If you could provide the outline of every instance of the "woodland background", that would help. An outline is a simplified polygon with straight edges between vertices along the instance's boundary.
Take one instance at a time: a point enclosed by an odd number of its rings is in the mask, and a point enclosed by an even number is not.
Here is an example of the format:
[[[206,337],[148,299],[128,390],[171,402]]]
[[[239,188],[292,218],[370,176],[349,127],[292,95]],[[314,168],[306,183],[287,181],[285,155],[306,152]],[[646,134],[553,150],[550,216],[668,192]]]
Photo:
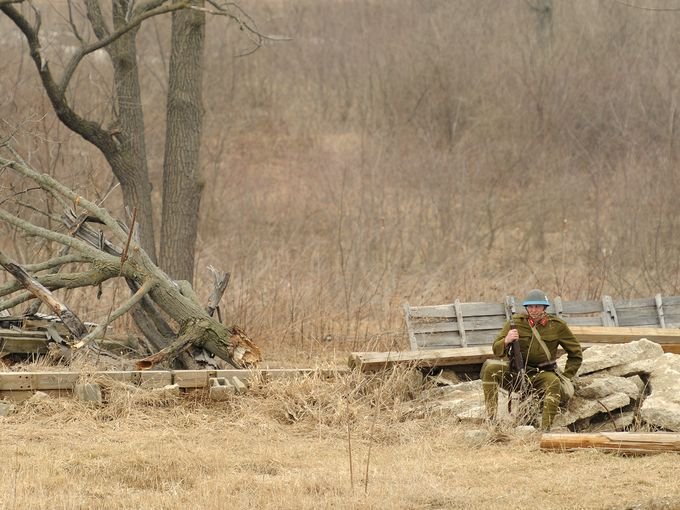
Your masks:
[[[198,296],[209,294],[208,264],[231,273],[231,281],[221,306],[227,322],[238,324],[263,348],[265,360],[311,359],[354,350],[378,350],[406,347],[401,303],[430,304],[464,301],[494,301],[538,287],[569,300],[595,298],[605,293],[620,298],[680,293],[678,134],[677,108],[680,90],[680,11],[675,2],[651,2],[659,11],[629,7],[614,0],[541,1],[350,0],[240,1],[262,32],[292,37],[289,41],[269,42],[251,56],[239,56],[246,44],[236,26],[208,17],[205,89],[205,119],[202,172],[206,185],[203,197],[195,279]],[[17,127],[16,147],[37,169],[54,175],[91,199],[101,198],[112,178],[104,159],[58,123],[40,87],[21,36],[6,18],[0,18],[0,116],[4,130]],[[165,118],[162,89],[167,71],[169,20],[149,20],[138,34],[152,179],[160,178]],[[77,82],[72,89],[78,110],[91,112],[105,124],[111,115],[110,62],[97,52],[74,78],[98,94],[79,95]],[[62,296],[83,320],[104,320],[114,301],[126,296],[106,286],[101,301],[79,289]],[[3,247],[21,263],[46,256],[53,247],[23,239],[7,225],[0,225]],[[64,58],[73,42],[55,1],[44,46],[51,59]],[[116,192],[103,205],[124,218]],[[133,328],[132,321],[120,320],[116,327]]]

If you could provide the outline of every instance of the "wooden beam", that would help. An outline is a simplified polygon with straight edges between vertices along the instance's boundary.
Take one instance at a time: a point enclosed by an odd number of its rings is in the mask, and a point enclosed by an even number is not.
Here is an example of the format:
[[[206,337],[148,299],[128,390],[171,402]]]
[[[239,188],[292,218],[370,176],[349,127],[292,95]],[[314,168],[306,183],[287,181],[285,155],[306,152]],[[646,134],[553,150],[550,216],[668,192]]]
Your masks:
[[[680,344],[680,329],[645,327],[611,327],[589,326],[570,326],[570,329],[574,335],[580,342],[589,343],[625,343],[644,338],[662,345],[667,344]]]
[[[160,388],[172,384],[177,384],[182,388],[207,388],[209,379],[213,377],[225,377],[231,380],[235,377],[245,381],[250,379],[267,380],[281,378],[316,374],[325,378],[331,378],[338,374],[346,373],[347,369],[326,370],[310,369],[228,369],[226,370],[168,370],[146,371],[107,371],[89,372],[85,375],[93,378],[97,381],[107,379],[123,382],[145,388]],[[0,397],[7,395],[12,392],[43,391],[51,390],[58,391],[71,391],[83,374],[76,372],[0,372],[0,392],[4,392]]]
[[[419,368],[426,368],[442,366],[472,365],[481,364],[486,360],[494,357],[491,346],[483,346],[427,350],[382,352],[357,352],[351,353],[348,361],[349,367],[363,371],[373,371],[394,366],[398,364],[407,365]]]
[[[424,349],[405,351],[379,352],[356,352],[350,353],[348,364],[350,368],[359,370],[363,372],[375,371],[398,365],[407,365],[416,368],[429,368],[449,366],[462,366],[481,365],[487,359],[494,358],[490,344],[481,346],[458,348]],[[631,340],[623,340],[624,336],[618,337],[606,336],[600,337],[590,334],[582,337],[587,338],[597,338],[596,342],[581,342],[581,346],[586,349],[597,343],[622,343],[647,337],[635,335]],[[664,352],[680,354],[680,336],[678,336],[675,344],[667,343],[660,344]],[[573,329],[613,330],[627,329],[656,329],[654,328],[615,328],[589,327],[587,328],[571,328],[577,338],[582,340]],[[565,352],[560,348],[557,355],[560,356]]]
[[[610,433],[546,433],[542,435],[539,447],[543,450],[563,452],[581,449],[591,448],[623,454],[646,454],[668,452],[680,452],[680,433],[666,432],[639,433],[634,432],[614,432]]]

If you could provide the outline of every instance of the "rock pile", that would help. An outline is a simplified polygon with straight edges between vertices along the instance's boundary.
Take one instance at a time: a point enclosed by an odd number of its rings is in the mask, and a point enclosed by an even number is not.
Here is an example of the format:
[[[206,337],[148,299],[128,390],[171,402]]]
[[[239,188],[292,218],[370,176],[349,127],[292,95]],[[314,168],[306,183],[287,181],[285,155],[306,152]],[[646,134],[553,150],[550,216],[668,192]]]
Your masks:
[[[645,339],[624,344],[606,344],[593,346],[585,350],[583,363],[574,381],[576,390],[574,396],[556,419],[554,427],[564,427],[576,432],[617,431],[645,428],[652,430],[680,431],[680,355],[664,353],[660,345]],[[476,380],[437,388],[439,393],[438,408],[454,414],[461,420],[479,421],[485,417],[481,381]],[[506,409],[507,394],[498,401],[502,419],[509,419]],[[557,361],[563,366],[565,358]]]

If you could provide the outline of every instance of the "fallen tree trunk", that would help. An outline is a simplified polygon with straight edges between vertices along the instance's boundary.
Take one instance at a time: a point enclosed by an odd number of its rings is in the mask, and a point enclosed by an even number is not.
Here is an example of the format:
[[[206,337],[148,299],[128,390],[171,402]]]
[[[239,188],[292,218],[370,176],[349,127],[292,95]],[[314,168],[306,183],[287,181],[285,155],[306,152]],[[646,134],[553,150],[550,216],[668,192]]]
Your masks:
[[[670,452],[680,452],[680,434],[671,432],[653,432],[649,433],[627,432],[613,432],[609,433],[547,433],[542,435],[539,446],[542,450],[563,452],[591,448],[605,451],[631,455]]]

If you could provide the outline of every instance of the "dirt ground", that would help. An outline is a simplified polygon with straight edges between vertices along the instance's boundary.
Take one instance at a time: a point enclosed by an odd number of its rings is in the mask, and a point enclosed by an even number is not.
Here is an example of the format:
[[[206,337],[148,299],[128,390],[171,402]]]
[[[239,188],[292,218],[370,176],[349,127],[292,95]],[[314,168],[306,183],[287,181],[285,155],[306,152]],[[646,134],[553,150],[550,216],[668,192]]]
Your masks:
[[[129,387],[107,388],[105,406],[89,408],[69,398],[33,399],[17,406],[14,413],[0,420],[0,446],[4,455],[0,468],[0,509],[144,508],[151,509],[302,508],[384,508],[427,509],[443,508],[664,509],[680,508],[680,484],[676,483],[680,456],[670,453],[637,457],[625,457],[593,450],[564,453],[545,452],[539,449],[540,432],[523,436],[511,430],[496,436],[497,441],[471,439],[470,431],[484,426],[459,423],[451,417],[428,411],[428,389],[407,374],[379,378],[353,375],[328,381],[316,376],[265,384],[228,402],[212,403],[199,393],[164,399]]]

